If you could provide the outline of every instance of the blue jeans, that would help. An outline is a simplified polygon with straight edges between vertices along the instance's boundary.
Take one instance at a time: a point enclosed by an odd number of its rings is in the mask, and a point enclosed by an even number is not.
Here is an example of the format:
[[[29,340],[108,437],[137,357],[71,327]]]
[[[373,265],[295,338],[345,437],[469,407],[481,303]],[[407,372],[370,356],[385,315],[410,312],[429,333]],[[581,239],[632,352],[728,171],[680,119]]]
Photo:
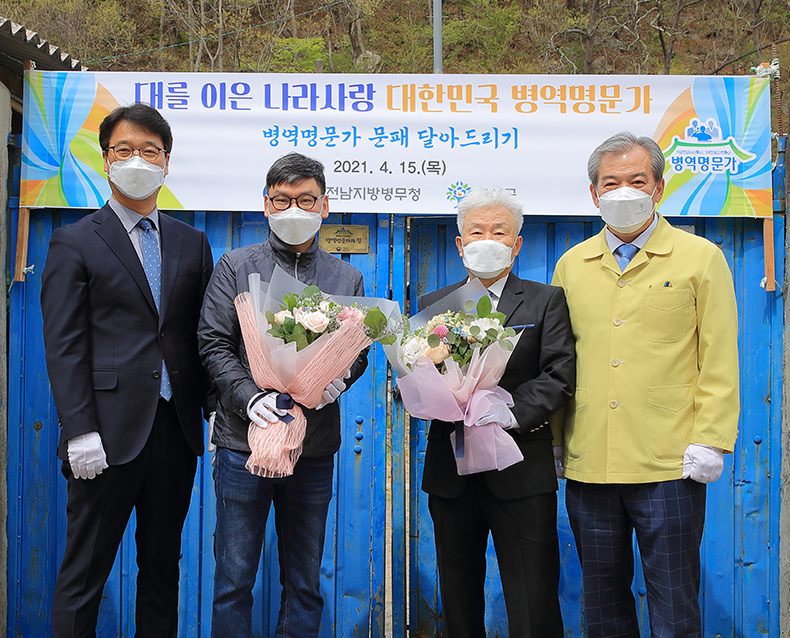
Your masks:
[[[307,638],[318,636],[323,606],[319,580],[328,508],[332,494],[334,457],[301,458],[296,464],[293,475],[282,479],[270,479],[254,476],[244,467],[249,454],[218,447],[213,472],[215,481],[217,516],[214,540],[215,569],[212,626],[211,638],[252,638],[252,590],[256,579],[270,506],[273,501],[282,591],[275,638]]]

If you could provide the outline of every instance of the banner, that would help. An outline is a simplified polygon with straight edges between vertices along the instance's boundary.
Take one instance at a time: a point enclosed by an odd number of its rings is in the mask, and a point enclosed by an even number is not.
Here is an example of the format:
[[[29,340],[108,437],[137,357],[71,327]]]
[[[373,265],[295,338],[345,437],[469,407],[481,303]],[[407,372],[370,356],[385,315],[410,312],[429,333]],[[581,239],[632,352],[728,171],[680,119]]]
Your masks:
[[[29,71],[25,79],[21,206],[98,208],[110,197],[98,135],[98,124],[115,107],[141,101],[160,110],[172,127],[174,140],[167,179],[158,199],[159,208],[210,211],[262,211],[267,168],[280,156],[294,151],[319,159],[325,165],[330,211],[413,215],[454,213],[458,201],[474,186],[507,188],[524,201],[526,215],[597,215],[590,194],[585,162],[594,148],[610,135],[625,130],[654,137],[664,151],[666,188],[659,209],[666,216],[769,216],[771,211],[770,81],[756,77],[500,75],[394,75],[154,73]]]

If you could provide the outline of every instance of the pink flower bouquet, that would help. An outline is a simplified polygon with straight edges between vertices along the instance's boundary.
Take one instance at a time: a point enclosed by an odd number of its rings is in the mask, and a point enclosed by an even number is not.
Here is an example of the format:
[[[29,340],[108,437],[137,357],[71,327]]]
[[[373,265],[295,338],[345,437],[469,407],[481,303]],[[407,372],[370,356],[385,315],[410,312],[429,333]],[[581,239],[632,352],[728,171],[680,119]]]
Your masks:
[[[512,328],[504,328],[505,315],[492,311],[492,305],[484,287],[476,278],[408,320],[408,329],[392,344],[383,347],[393,368],[398,374],[397,383],[404,405],[411,416],[427,420],[436,419],[448,422],[463,422],[464,427],[451,434],[459,474],[468,474],[496,469],[501,470],[522,460],[523,456],[513,438],[496,423],[475,426],[477,421],[497,403],[513,407],[512,396],[498,385],[519,337]]]
[[[301,453],[307,420],[301,408],[316,408],[322,403],[324,389],[332,380],[343,377],[361,352],[375,340],[395,340],[388,332],[400,316],[398,303],[383,299],[329,295],[290,276],[277,266],[268,285],[260,281],[258,273],[249,276],[250,293],[241,293],[235,301],[243,339],[254,381],[262,389],[271,389],[289,395],[294,402],[287,415],[264,429],[251,423],[248,430],[248,442],[252,451],[246,468],[255,475],[276,478],[290,475]]]

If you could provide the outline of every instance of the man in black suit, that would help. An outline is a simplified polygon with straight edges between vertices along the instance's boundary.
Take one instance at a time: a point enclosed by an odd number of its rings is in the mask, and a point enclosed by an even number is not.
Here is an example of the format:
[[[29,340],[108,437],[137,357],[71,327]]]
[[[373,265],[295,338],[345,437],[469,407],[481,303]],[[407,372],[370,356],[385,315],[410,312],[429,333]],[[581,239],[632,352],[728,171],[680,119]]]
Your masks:
[[[486,550],[490,531],[497,555],[507,611],[510,638],[561,638],[563,630],[558,594],[560,560],[557,529],[557,485],[549,417],[565,404],[575,389],[574,341],[564,294],[560,288],[521,279],[511,273],[512,262],[521,249],[522,203],[504,190],[476,189],[459,202],[457,219],[460,235],[455,242],[471,278],[477,277],[486,286],[496,310],[506,315],[506,325],[522,332],[499,385],[513,395],[514,407],[499,405],[476,424],[496,423],[507,431],[516,442],[525,459],[501,471],[496,470],[459,476],[449,435],[464,424],[434,420],[430,425],[421,488],[429,494],[429,509],[433,520],[446,636],[450,638],[484,638]],[[420,308],[428,307],[462,285],[462,281],[420,298]]]
[[[203,451],[202,407],[206,387],[197,349],[197,327],[202,300],[214,263],[205,233],[158,212],[156,201],[167,172],[172,139],[169,125],[155,109],[139,104],[113,110],[101,123],[98,134],[113,197],[100,210],[53,232],[43,276],[41,299],[47,367],[61,429],[58,453],[68,485],[66,548],[53,595],[53,638],[94,637],[101,595],[133,508],[136,512],[137,565],[136,637],[176,637],[181,528],[188,511],[197,458]]]

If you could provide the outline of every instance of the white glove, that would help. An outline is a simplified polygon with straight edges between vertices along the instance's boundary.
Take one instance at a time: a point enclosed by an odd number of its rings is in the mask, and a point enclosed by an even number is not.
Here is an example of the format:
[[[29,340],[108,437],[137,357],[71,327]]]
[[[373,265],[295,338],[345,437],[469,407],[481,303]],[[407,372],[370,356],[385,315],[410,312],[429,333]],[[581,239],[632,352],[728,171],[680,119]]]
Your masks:
[[[105,452],[99,432],[94,431],[71,438],[67,442],[67,453],[72,472],[75,478],[92,479],[108,467]]]
[[[563,460],[564,454],[564,446],[553,446],[553,453],[555,469],[556,477],[559,479],[565,479],[564,470]]]
[[[279,393],[274,390],[269,392],[253,396],[248,405],[247,412],[251,421],[261,428],[267,428],[269,423],[276,423],[280,417],[287,414],[287,410],[277,408],[276,403]]]
[[[337,378],[329,383],[323,393],[323,401],[315,408],[318,410],[337,400],[341,393],[347,389],[347,386],[343,380],[350,378],[351,374],[350,368],[344,375],[343,379]]]
[[[490,409],[481,417],[475,423],[476,426],[480,426],[495,423],[506,430],[513,428],[518,427],[518,423],[515,417],[509,408],[503,403],[494,403]]]
[[[216,450],[216,446],[212,442],[214,425],[216,416],[216,411],[212,411],[209,416],[208,423],[208,437],[207,450],[210,454]]]
[[[723,468],[723,452],[721,449],[701,444],[691,443],[684,452],[682,479],[690,478],[699,483],[706,484],[717,480],[721,475]]]

